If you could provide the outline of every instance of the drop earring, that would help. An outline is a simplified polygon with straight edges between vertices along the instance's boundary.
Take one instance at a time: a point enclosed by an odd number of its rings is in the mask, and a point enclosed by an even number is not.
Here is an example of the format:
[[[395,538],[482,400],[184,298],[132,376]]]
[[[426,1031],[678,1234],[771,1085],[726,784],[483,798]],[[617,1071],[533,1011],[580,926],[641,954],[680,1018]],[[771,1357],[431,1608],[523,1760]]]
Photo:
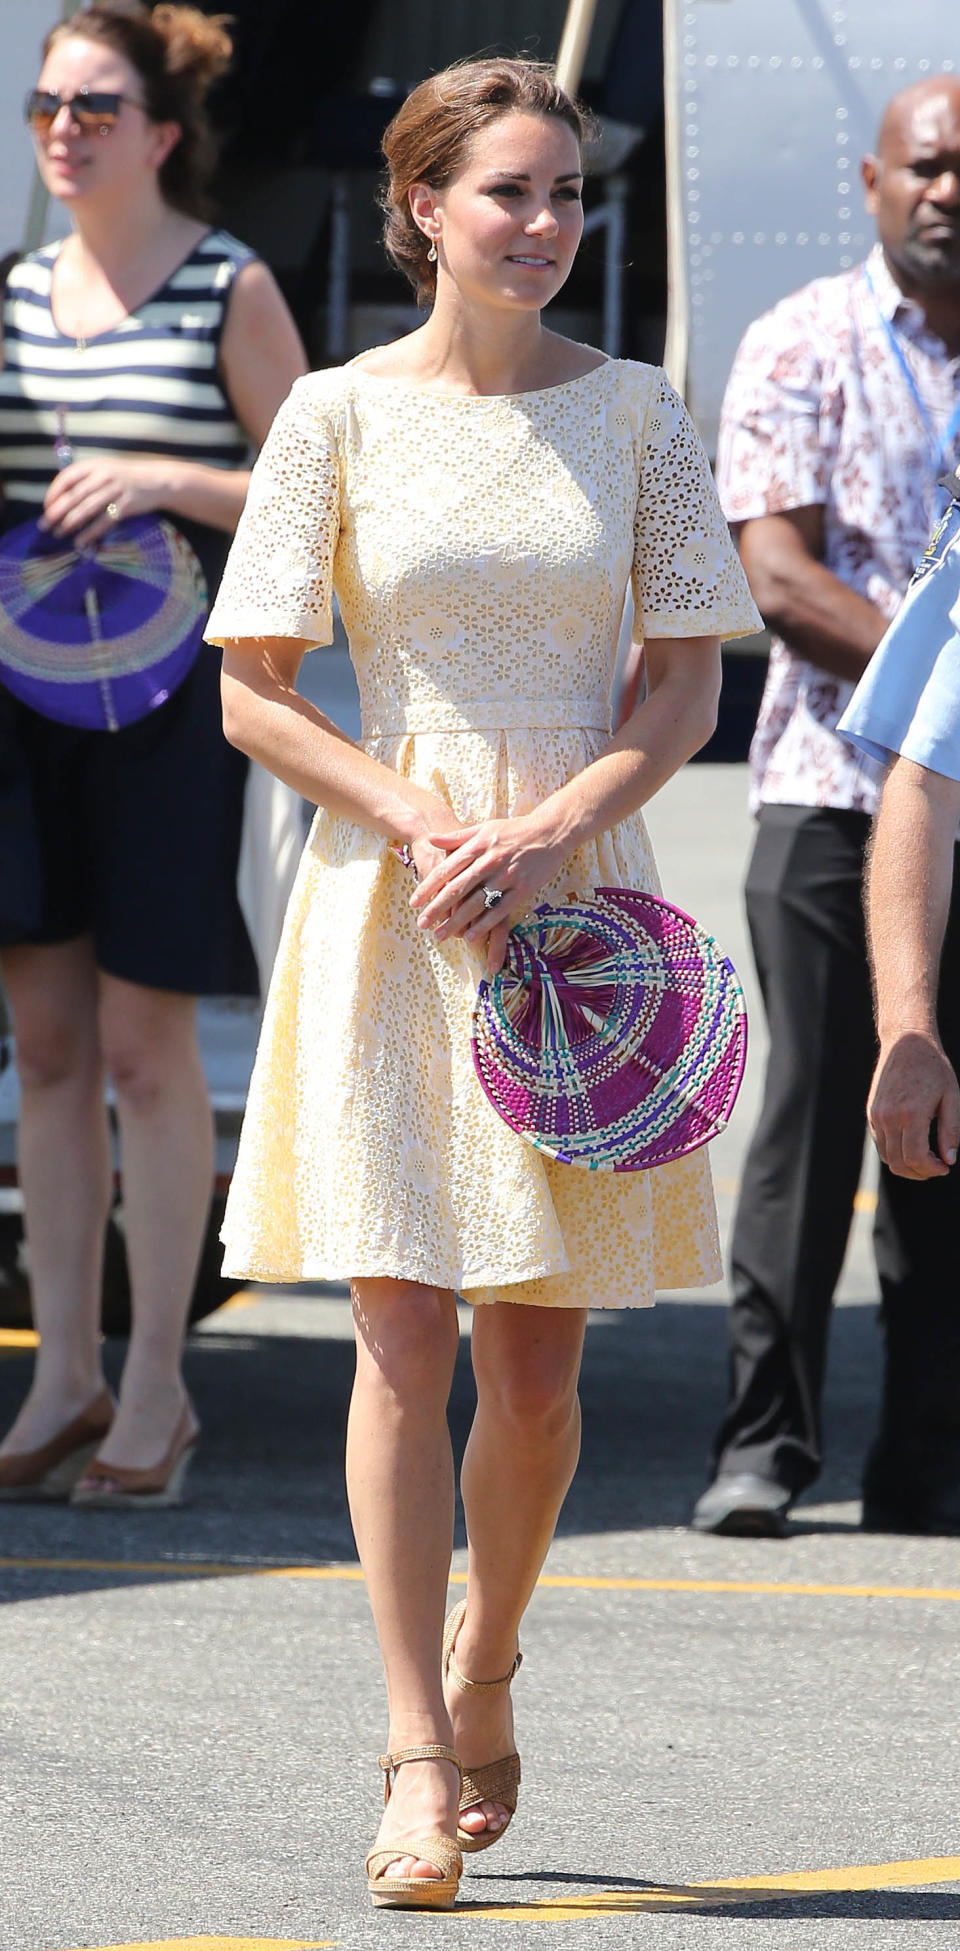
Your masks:
[[[433,264],[437,262],[438,256],[435,239],[431,244],[430,248],[427,254],[427,261]]]

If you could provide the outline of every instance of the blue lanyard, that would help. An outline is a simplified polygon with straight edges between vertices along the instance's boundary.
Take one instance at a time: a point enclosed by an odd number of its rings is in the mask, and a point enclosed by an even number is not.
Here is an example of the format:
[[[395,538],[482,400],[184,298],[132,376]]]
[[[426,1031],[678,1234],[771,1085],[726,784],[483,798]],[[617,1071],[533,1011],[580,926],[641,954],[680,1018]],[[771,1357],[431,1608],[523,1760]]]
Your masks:
[[[882,310],[868,264],[864,264],[864,273],[882,329],[905,381],[926,436],[934,464],[935,474],[954,471],[949,453],[960,431],[960,403],[959,399],[942,439],[937,433],[929,410],[921,395],[915,378],[893,326]]]

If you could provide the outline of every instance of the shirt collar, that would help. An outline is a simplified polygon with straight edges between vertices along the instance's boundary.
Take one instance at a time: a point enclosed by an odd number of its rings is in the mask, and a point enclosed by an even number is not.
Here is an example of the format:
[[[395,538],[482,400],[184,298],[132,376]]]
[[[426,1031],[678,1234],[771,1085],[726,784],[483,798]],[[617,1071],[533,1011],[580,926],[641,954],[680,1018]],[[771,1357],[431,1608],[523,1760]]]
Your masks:
[[[901,290],[889,268],[882,247],[878,241],[871,251],[866,262],[876,302],[883,317],[890,322],[897,317],[905,318],[912,316],[923,318],[921,307]]]

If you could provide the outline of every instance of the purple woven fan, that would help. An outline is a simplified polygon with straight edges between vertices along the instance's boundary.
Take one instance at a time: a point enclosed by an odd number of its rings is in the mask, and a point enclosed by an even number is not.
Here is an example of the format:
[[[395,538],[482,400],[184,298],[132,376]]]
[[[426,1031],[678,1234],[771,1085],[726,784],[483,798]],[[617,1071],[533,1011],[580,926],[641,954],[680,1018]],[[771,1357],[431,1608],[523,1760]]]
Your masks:
[[[149,515],[121,520],[92,548],[79,551],[31,521],[11,529],[0,541],[0,679],[13,694],[45,716],[80,727],[115,730],[142,717],[165,701],[181,682],[199,651],[208,598],[204,578],[193,548],[169,521]]]
[[[504,1121],[553,1159],[593,1170],[634,1171],[676,1160],[714,1138],[728,1121],[743,1073],[747,1031],[744,998],[734,969],[711,936],[686,914],[655,896],[628,889],[604,888],[556,906],[544,905],[510,931],[504,967],[479,987],[472,1025],[473,1058],[482,1087]]]

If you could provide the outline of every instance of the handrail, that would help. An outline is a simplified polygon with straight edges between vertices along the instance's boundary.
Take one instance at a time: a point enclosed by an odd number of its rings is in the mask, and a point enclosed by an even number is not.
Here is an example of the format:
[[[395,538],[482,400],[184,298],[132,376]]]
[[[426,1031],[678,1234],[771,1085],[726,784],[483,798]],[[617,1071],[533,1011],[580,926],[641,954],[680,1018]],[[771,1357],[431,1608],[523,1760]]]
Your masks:
[[[575,94],[581,79],[596,10],[596,0],[569,0],[555,66],[557,83],[567,94]]]

